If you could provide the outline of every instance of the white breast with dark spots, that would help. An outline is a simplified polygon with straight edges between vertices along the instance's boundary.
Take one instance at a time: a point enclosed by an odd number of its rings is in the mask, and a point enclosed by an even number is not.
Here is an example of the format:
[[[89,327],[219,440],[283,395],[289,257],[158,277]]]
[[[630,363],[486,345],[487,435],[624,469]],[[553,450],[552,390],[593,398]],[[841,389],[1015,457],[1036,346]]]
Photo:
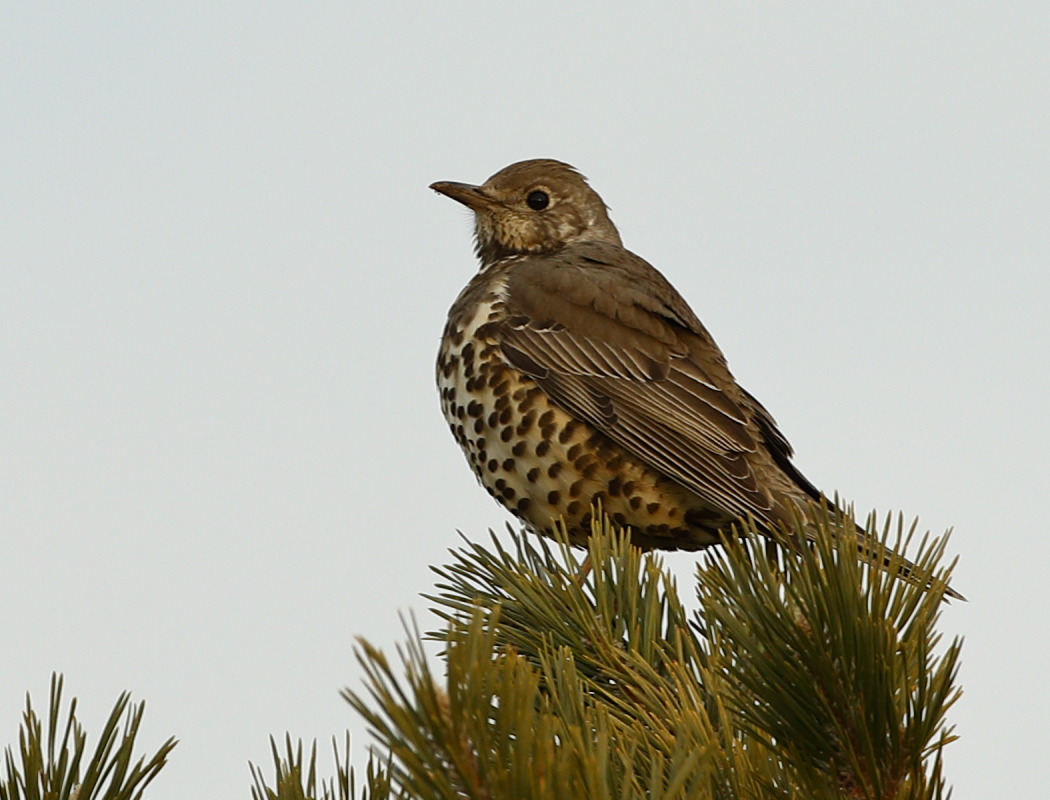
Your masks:
[[[539,532],[549,528],[553,519],[563,516],[575,541],[582,542],[588,534],[591,502],[599,498],[607,512],[621,525],[630,524],[646,537],[679,538],[684,534],[684,513],[678,493],[662,483],[655,471],[629,457],[595,429],[552,404],[539,386],[505,361],[490,323],[498,323],[505,316],[504,299],[498,289],[482,299],[470,314],[446,331],[438,356],[437,379],[444,416],[480,483],[496,500]]]

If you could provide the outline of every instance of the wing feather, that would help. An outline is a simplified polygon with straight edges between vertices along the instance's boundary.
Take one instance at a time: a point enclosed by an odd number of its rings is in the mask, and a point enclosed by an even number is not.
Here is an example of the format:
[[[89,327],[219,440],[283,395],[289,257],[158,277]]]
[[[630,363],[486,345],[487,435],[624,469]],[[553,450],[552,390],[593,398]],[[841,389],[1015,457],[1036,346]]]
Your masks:
[[[787,461],[791,450],[766,411],[734,382],[717,347],[683,299],[658,272],[640,258],[618,247],[590,243],[568,247],[551,258],[521,261],[519,273],[509,273],[507,303],[514,324],[501,329],[502,352],[509,362],[534,378],[553,401],[574,416],[592,424],[629,453],[687,487],[716,507],[736,517],[749,513],[768,521],[772,503],[760,487],[750,459],[767,442]]]

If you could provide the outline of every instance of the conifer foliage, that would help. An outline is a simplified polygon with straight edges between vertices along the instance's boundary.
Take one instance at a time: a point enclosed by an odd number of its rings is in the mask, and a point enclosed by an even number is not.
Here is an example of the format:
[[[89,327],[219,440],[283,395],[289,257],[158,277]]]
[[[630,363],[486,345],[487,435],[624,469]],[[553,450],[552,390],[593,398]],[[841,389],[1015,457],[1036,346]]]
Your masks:
[[[722,547],[706,551],[697,567],[694,608],[687,609],[659,554],[643,554],[597,512],[584,568],[562,530],[554,542],[512,533],[512,547],[466,543],[442,569],[431,601],[445,628],[423,637],[412,622],[394,660],[361,639],[356,652],[366,675],[363,690],[344,690],[344,698],[366,721],[377,744],[360,781],[349,764],[350,738],[335,749],[336,775],[318,779],[316,750],[286,738],[283,750],[271,738],[274,784],[252,765],[251,800],[538,800],[570,798],[601,800],[788,800],[938,800],[950,795],[942,770],[944,747],[954,739],[946,714],[961,692],[956,683],[961,642],[943,642],[936,629],[951,568],[943,566],[946,539],[923,537],[910,554],[915,564],[903,575],[899,558],[885,553],[906,551],[914,536],[901,523],[867,531],[882,544],[859,552],[855,524],[849,516],[826,510],[818,515],[815,540],[803,548],[802,522],[773,547],[751,524],[732,532]],[[84,765],[86,738],[75,716],[75,700],[61,722],[61,677],[55,677],[46,730],[28,702],[17,755],[8,747],[0,800],[137,800],[164,764],[175,740],[169,740],[150,758],[132,759],[142,708],[120,697],[92,757]],[[427,638],[440,642],[437,660],[424,654]]]
[[[606,520],[595,524],[589,550],[590,573],[586,576],[563,535],[555,548],[536,538],[515,537],[513,550],[467,543],[439,573],[438,593],[430,598],[445,621],[445,676],[434,675],[414,630],[394,667],[382,653],[362,641],[358,656],[367,673],[366,691],[345,696],[370,725],[382,750],[391,754],[390,780],[410,797],[431,800],[458,798],[846,798],[923,800],[947,796],[941,753],[953,736],[945,714],[957,697],[958,639],[942,647],[936,628],[949,570],[941,567],[945,541],[926,537],[918,544],[914,570],[899,578],[899,560],[859,556],[854,522],[842,514],[823,512],[814,544],[798,550],[799,530],[772,549],[752,526],[736,531],[725,547],[706,554],[697,575],[698,610],[687,612],[659,556],[636,551]],[[904,550],[912,538],[898,523],[894,550]],[[879,540],[890,545],[889,522]]]
[[[86,734],[76,716],[76,699],[72,700],[64,714],[62,701],[63,681],[61,676],[52,674],[48,712],[45,728],[27,696],[17,755],[9,746],[5,752],[5,774],[0,784],[0,800],[139,800],[146,788],[165,764],[177,741],[171,737],[147,760],[143,755],[134,761],[135,742],[144,711],[144,702],[132,707],[129,694],[123,693],[117,700],[92,753],[88,755]]]

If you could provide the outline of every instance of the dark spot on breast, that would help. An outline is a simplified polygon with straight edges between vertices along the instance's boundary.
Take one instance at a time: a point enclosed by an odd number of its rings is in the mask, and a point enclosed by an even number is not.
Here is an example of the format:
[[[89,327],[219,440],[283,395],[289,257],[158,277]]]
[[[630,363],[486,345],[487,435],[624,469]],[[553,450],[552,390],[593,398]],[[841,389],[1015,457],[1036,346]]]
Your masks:
[[[622,490],[625,497],[634,494],[635,485],[633,481],[628,481],[623,484]]]
[[[488,461],[487,467],[490,472],[495,473],[499,467],[499,463],[496,459],[492,459]]]
[[[506,481],[501,478],[495,481],[495,487],[498,491],[502,491],[507,485]]]
[[[484,408],[482,404],[476,400],[471,400],[467,407],[467,412],[471,417],[475,418],[479,417],[483,414]]]
[[[515,497],[516,493],[514,489],[508,486],[502,490],[502,496],[507,500],[511,500]]]
[[[461,356],[465,364],[473,361],[475,349],[473,342],[467,342],[461,350]]]
[[[508,458],[503,461],[501,466],[504,471],[511,472],[515,470],[515,460],[512,458]]]
[[[527,512],[530,507],[532,502],[530,498],[524,497],[519,499],[516,507],[519,512],[523,513]]]
[[[583,448],[581,444],[577,443],[570,447],[567,453],[567,458],[571,461],[575,461],[580,455]]]
[[[537,456],[542,458],[547,454],[551,446],[550,441],[545,438],[536,445],[536,449],[535,451]]]
[[[510,403],[510,398],[504,394],[504,395],[497,397],[494,407],[496,411],[501,411],[508,407]]]
[[[641,507],[642,503],[642,498],[637,495],[630,498],[629,504],[632,510],[637,510]]]
[[[512,449],[512,454],[517,457],[520,457],[524,455],[527,448],[527,442],[521,440],[516,443]]]
[[[513,415],[513,409],[507,406],[499,415],[499,423],[504,425],[508,423],[511,419]]]
[[[574,430],[577,425],[576,421],[570,419],[566,424],[562,431],[560,433],[558,438],[560,443],[564,444],[568,442],[572,436]]]
[[[548,467],[547,473],[550,478],[556,478],[562,470],[563,466],[561,463],[556,461]]]
[[[509,442],[513,438],[515,429],[513,425],[509,425],[501,431],[500,438],[503,442]]]
[[[572,517],[576,516],[579,512],[581,505],[579,501],[574,500],[570,502],[566,508],[566,512],[568,516]]]
[[[569,491],[569,495],[572,497],[579,497],[582,493],[584,485],[584,480],[577,480],[571,484]]]
[[[535,483],[539,477],[540,473],[540,468],[534,467],[527,472],[526,475],[527,480],[531,483]]]
[[[560,501],[560,492],[556,491],[557,490],[548,492],[547,499],[548,503],[553,506],[557,506]]]
[[[481,433],[484,429],[484,421],[481,419],[477,419],[474,424],[474,429],[475,433]]]
[[[490,428],[495,428],[499,421],[499,412],[494,411],[489,414],[487,421]]]
[[[650,515],[654,514],[658,512],[660,508],[660,503],[656,502],[651,502],[646,505],[646,510]]]
[[[541,427],[545,427],[551,424],[554,420],[554,413],[552,410],[548,410],[541,415],[538,421],[538,423]]]
[[[620,495],[621,491],[621,481],[619,477],[616,477],[608,482],[608,491],[611,496],[616,497]]]
[[[516,431],[519,436],[522,436],[529,431],[532,426],[535,416],[535,412],[530,410],[522,419],[518,425]]]

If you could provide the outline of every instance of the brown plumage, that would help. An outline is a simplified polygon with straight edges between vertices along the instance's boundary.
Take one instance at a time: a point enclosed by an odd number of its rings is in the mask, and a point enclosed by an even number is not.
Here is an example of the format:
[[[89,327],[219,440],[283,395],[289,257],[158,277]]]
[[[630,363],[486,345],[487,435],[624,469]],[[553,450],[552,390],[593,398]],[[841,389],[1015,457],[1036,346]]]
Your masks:
[[[714,544],[730,522],[750,514],[766,530],[790,520],[822,495],[791,463],[792,449],[767,410],[735,381],[718,346],[682,297],[654,267],[624,248],[603,201],[572,166],[550,159],[514,163],[478,186],[440,181],[430,187],[474,210],[480,270],[453,304],[440,348],[437,375],[445,417],[483,486],[502,504],[537,531],[549,531],[552,519],[562,515],[572,538],[581,544],[589,533],[591,503],[597,499],[616,522],[631,527],[634,543],[646,548],[695,550]]]

